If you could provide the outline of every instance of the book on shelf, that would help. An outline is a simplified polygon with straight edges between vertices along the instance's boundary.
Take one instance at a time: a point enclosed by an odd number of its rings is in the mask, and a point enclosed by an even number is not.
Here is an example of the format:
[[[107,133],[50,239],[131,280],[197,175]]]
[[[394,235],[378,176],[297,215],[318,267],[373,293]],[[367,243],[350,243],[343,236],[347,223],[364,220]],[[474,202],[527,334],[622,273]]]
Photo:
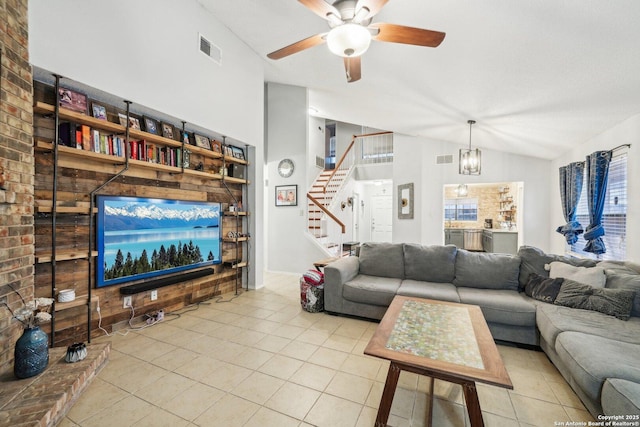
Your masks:
[[[77,129],[77,125],[73,122],[63,122],[59,124],[59,139],[58,144],[63,145],[68,147],[72,147],[76,148],[81,141],[81,134],[78,133]]]
[[[91,151],[91,147],[92,143],[91,138],[91,129],[89,126],[85,125],[81,125],[80,127],[81,137],[81,147],[82,149],[87,151]]]
[[[91,134],[92,147],[92,151],[97,152],[101,152],[101,141],[105,135],[101,135],[99,131],[96,129],[92,129]]]
[[[171,166],[178,167],[182,164],[182,148],[162,146],[149,143],[145,140],[129,140],[128,144],[129,152],[127,154],[126,145],[126,140],[124,135],[116,135],[107,133],[103,133],[98,129],[92,129],[90,126],[78,124],[70,121],[66,121],[59,124],[59,144],[97,153],[123,157],[128,154],[131,159]]]

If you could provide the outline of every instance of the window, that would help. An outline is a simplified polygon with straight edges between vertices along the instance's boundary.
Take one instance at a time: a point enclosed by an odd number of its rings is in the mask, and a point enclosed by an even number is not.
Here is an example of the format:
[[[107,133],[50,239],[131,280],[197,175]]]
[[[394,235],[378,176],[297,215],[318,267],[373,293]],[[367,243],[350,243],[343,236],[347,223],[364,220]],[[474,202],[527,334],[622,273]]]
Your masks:
[[[569,247],[571,252],[581,256],[606,260],[624,260],[626,256],[626,223],[627,201],[627,154],[623,153],[612,158],[609,168],[607,188],[602,223],[606,233],[602,238],[606,246],[606,252],[598,257],[594,254],[583,251],[586,244],[583,233],[580,235],[578,241]],[[579,221],[585,231],[589,223],[587,191],[587,184],[585,179],[577,210],[576,220]]]
[[[478,200],[475,198],[462,198],[460,199],[451,199],[445,200],[445,220],[470,221],[477,221],[478,207]]]

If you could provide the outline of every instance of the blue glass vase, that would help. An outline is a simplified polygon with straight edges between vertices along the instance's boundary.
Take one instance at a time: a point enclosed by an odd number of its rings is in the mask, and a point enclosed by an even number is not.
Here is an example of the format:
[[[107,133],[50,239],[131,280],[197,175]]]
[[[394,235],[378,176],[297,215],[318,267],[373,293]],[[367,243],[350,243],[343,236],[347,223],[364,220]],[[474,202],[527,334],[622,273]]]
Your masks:
[[[41,330],[39,326],[35,326],[31,328],[25,328],[22,335],[16,342],[14,356],[14,373],[17,378],[22,379],[32,377],[39,374],[45,370],[49,361],[48,335]]]

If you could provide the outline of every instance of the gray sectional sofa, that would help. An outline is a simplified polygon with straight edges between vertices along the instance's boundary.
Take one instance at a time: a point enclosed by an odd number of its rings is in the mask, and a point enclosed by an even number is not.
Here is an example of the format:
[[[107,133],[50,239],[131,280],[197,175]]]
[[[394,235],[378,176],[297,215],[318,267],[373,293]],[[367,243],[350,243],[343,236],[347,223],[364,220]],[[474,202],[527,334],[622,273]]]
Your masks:
[[[532,298],[523,292],[534,276],[542,279],[550,277],[546,267],[553,261],[588,268],[596,266],[595,261],[547,254],[536,248],[522,246],[517,255],[471,252],[451,246],[424,246],[412,244],[364,243],[358,255],[339,259],[325,266],[324,303],[327,312],[381,320],[395,294],[479,305],[495,339],[521,344],[540,346],[595,417],[599,415],[639,415],[640,408],[640,265],[631,263],[601,262],[596,267],[606,275],[605,288],[618,290],[603,292],[630,297],[630,317],[626,321],[593,309],[594,290],[585,291],[577,300],[590,310],[549,303],[545,298]],[[560,279],[556,292],[569,281]]]

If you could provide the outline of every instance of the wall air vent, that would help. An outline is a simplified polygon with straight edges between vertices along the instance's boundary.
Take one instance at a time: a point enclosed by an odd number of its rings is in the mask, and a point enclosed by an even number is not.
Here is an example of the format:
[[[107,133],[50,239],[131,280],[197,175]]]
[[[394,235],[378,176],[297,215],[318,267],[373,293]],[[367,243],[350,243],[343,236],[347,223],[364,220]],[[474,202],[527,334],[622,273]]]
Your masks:
[[[440,155],[436,156],[436,164],[449,164],[453,163],[453,155]]]
[[[221,49],[207,39],[201,34],[199,34],[199,47],[200,51],[211,59],[220,66],[221,63]]]
[[[317,156],[316,157],[316,166],[319,168],[324,169],[325,167],[325,160],[323,157]]]

